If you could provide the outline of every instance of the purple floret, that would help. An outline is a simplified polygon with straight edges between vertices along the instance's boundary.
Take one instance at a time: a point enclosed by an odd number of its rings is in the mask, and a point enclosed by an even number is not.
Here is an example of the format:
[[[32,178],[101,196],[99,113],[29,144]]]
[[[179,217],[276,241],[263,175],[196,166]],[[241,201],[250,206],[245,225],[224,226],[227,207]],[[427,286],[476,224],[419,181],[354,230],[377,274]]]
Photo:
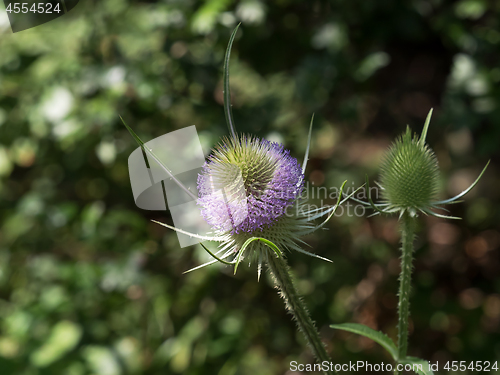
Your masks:
[[[258,189],[249,187],[254,180],[260,181],[262,176],[258,175],[263,172],[256,168],[256,172],[245,177],[248,181],[238,180],[242,182],[236,187],[228,185],[224,191],[217,185],[218,191],[214,189],[212,181],[217,180],[222,175],[234,176],[241,171],[241,167],[222,159],[233,151],[233,145],[228,145],[219,149],[219,156],[210,156],[198,177],[199,204],[204,218],[215,230],[232,233],[252,233],[270,226],[287,213],[286,209],[292,205],[302,192],[304,184],[304,176],[300,165],[281,144],[264,140],[245,138],[241,138],[241,148],[249,152],[255,158],[263,158],[259,160],[245,160],[258,165],[273,165],[270,169],[272,173],[264,185],[258,185]],[[238,179],[231,179],[232,183]]]

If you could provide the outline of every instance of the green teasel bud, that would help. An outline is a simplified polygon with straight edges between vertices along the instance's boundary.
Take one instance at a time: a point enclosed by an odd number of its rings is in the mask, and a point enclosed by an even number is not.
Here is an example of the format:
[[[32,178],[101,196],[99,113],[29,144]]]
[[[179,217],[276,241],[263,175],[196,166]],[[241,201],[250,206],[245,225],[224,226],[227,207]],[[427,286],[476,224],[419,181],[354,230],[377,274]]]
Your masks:
[[[437,159],[433,151],[425,143],[423,138],[419,138],[416,134],[412,137],[411,129],[408,126],[406,132],[395,141],[390,148],[382,161],[380,177],[381,185],[383,187],[382,196],[391,209],[402,211],[407,211],[415,215],[417,211],[422,211],[431,207],[437,196],[439,185],[439,172]]]
[[[453,203],[468,193],[478,182],[489,165],[489,161],[475,181],[464,191],[452,198],[436,201],[440,179],[437,159],[433,151],[425,142],[426,135],[428,130],[432,113],[432,108],[426,119],[421,136],[413,135],[409,127],[391,146],[382,161],[379,186],[382,190],[383,203],[375,204],[368,193],[368,202],[353,198],[357,202],[375,209],[375,214],[389,213],[400,213],[400,219],[406,211],[410,216],[416,216],[418,212],[442,218],[453,219],[460,219],[456,217],[436,213],[431,209],[443,209],[442,205]],[[366,188],[370,192],[367,175]]]

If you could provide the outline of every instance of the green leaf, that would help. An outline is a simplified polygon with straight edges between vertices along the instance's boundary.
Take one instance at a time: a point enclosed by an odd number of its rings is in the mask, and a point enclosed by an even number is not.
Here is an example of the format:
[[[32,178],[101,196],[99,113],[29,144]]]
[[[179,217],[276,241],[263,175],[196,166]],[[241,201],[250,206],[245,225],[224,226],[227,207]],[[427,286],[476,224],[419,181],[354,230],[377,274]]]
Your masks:
[[[310,126],[308,136],[307,146],[304,158],[303,166],[302,171],[303,175],[305,172],[308,160],[310,147],[311,143],[312,134],[312,130],[314,117],[314,112],[311,119]]]
[[[366,326],[361,324],[351,323],[346,323],[342,324],[338,324],[330,325],[331,328],[342,330],[358,334],[369,338],[376,342],[386,349],[390,353],[394,360],[397,360],[397,348],[393,341],[385,334],[379,331],[374,330]]]
[[[432,108],[431,108],[427,116],[421,136],[418,142],[421,146],[422,145],[425,143],[425,139],[427,134],[431,118],[433,110]]]
[[[452,198],[446,200],[435,202],[433,203],[436,205],[440,205],[445,204],[452,203],[458,199],[465,195],[471,190],[474,188],[481,178],[486,170],[491,160],[489,160],[486,164],[482,171],[475,181],[465,190],[461,192],[461,193]]]
[[[362,324],[348,323],[340,324],[330,325],[331,328],[342,330],[358,334],[371,339],[379,344],[389,352],[395,361],[397,361],[398,351],[394,342],[385,334],[379,331],[374,330]],[[402,364],[421,365],[421,371],[417,368],[415,369],[417,374],[422,375],[434,375],[433,371],[431,370],[428,362],[424,360],[414,357],[406,357],[405,359],[398,362]]]
[[[241,260],[241,257],[243,253],[250,244],[251,242],[258,241],[262,242],[272,250],[275,252],[278,257],[282,257],[284,255],[283,254],[279,248],[272,242],[264,238],[258,237],[252,237],[248,239],[247,239],[240,250],[237,259],[235,263],[234,274],[236,274],[238,266]]]
[[[379,209],[374,203],[371,198],[371,193],[369,185],[369,180],[368,175],[365,175],[365,177],[366,183],[365,181],[366,186],[366,190],[368,193],[368,200],[372,208],[376,211],[380,213],[385,213]]]
[[[234,121],[232,115],[232,109],[230,99],[229,70],[229,63],[232,45],[236,35],[238,29],[240,25],[239,23],[233,31],[228,44],[224,60],[223,85],[223,92],[224,110],[227,124],[232,138],[236,140],[237,138],[234,125]]]
[[[434,375],[433,371],[430,369],[429,362],[425,360],[420,359],[416,357],[406,357],[405,359],[400,361],[399,363],[404,364],[410,364],[421,365],[422,370],[415,369],[417,374],[422,375]]]
[[[200,242],[200,244],[204,249],[207,252],[214,258],[218,261],[222,263],[227,265],[231,265],[235,263],[231,262],[228,262],[218,257],[207,248],[204,244]]]

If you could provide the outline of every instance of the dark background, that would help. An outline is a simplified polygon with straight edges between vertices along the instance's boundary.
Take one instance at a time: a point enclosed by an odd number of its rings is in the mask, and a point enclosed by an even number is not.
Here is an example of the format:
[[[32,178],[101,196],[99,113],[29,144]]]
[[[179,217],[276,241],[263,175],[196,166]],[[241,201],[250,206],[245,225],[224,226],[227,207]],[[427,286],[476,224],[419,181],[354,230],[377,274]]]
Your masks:
[[[225,48],[234,25],[242,21],[232,54],[230,75],[237,130],[280,141],[302,162],[310,117],[315,113],[311,158],[305,177],[316,186],[337,187],[346,179],[351,187],[363,184],[365,174],[376,180],[381,157],[391,141],[409,125],[419,134],[430,107],[435,109],[427,139],[440,163],[443,199],[453,196],[471,184],[489,159],[493,161],[478,185],[461,203],[448,207],[461,222],[422,216],[416,246],[409,353],[441,364],[447,361],[500,361],[499,151],[500,129],[499,3],[474,0],[352,1],[159,1],[91,0],[79,3],[68,15],[36,28],[13,34],[3,9],[0,18],[0,373],[21,375],[148,374],[290,374],[289,361],[315,362],[267,276],[257,282],[255,265],[240,267],[235,277],[227,266],[214,265],[183,276],[184,271],[210,259],[200,246],[180,249],[176,234],[149,221],[155,219],[172,224],[169,212],[149,212],[135,208],[126,161],[136,145],[118,118],[119,114],[146,140],[195,124],[206,153],[227,133],[222,106],[221,71]],[[389,363],[390,357],[372,341],[328,328],[331,323],[358,322],[395,336],[399,257],[397,217],[356,217],[351,214],[333,218],[327,228],[305,239],[319,255],[333,259],[333,265],[295,252],[288,255],[297,283],[336,363],[362,360]]]

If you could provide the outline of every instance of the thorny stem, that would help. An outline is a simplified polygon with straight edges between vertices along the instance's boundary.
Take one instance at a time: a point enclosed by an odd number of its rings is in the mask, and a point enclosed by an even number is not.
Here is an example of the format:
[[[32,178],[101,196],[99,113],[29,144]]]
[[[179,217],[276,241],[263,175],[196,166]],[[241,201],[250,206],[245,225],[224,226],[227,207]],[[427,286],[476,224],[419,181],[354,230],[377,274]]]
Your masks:
[[[324,360],[331,364],[331,360],[327,353],[324,345],[302,299],[295,288],[290,272],[290,270],[284,257],[277,257],[273,254],[268,254],[268,266],[283,299],[288,310],[294,317],[300,330],[304,335],[308,344],[312,350],[317,360],[321,364]],[[337,374],[333,371],[325,371],[326,375]]]
[[[413,255],[413,244],[415,228],[415,218],[411,217],[407,212],[402,217],[401,223],[402,241],[402,245],[401,249],[402,253],[401,260],[400,286],[399,293],[398,316],[398,361],[404,360],[407,354],[408,340],[409,310],[409,300],[411,285],[411,279]],[[396,371],[396,375],[400,373]]]

